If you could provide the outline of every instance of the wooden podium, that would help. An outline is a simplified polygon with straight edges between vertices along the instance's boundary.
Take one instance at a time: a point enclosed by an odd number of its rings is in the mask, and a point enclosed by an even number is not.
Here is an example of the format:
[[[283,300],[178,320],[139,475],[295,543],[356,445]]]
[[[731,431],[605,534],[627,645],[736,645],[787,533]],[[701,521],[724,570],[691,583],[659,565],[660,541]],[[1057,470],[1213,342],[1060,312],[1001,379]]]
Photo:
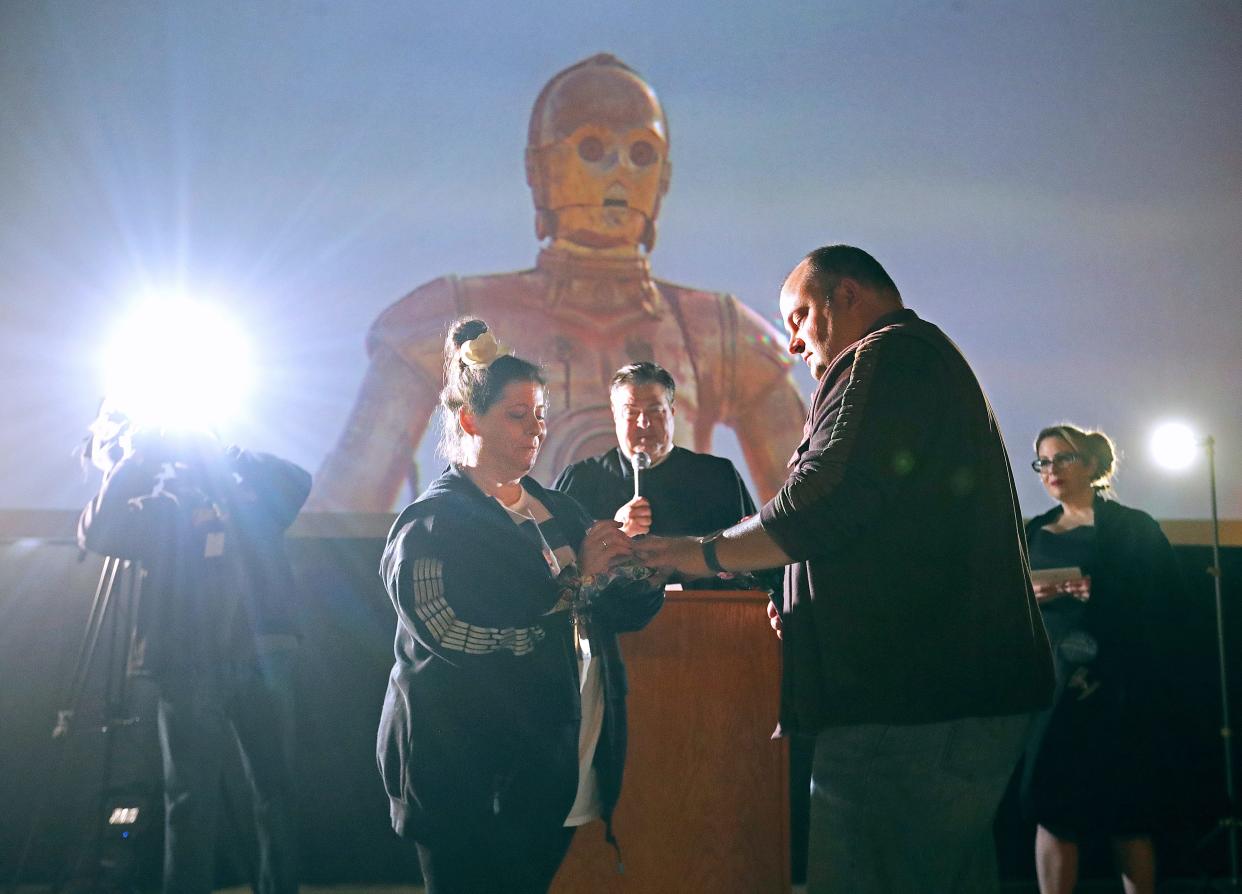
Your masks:
[[[629,747],[623,790],[613,823],[624,863],[624,874],[618,874],[615,850],[603,840],[603,824],[596,821],[580,829],[551,890],[557,894],[696,892],[763,894],[790,891],[788,756],[786,742],[770,740],[778,715],[780,648],[766,618],[767,595],[756,591],[669,591],[664,608],[645,630],[621,637],[629,681]]]

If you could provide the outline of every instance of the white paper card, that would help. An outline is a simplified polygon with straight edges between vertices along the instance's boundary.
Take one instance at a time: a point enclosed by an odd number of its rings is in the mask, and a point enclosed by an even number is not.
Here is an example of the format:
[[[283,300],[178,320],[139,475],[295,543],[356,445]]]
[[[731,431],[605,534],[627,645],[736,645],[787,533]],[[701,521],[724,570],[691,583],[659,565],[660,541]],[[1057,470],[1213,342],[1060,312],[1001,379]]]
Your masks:
[[[225,543],[225,532],[221,531],[209,532],[206,537],[204,553],[204,558],[216,558],[224,555]]]
[[[1056,568],[1035,570],[1031,570],[1031,579],[1033,584],[1049,584],[1054,585],[1081,578],[1084,576],[1079,566]]]

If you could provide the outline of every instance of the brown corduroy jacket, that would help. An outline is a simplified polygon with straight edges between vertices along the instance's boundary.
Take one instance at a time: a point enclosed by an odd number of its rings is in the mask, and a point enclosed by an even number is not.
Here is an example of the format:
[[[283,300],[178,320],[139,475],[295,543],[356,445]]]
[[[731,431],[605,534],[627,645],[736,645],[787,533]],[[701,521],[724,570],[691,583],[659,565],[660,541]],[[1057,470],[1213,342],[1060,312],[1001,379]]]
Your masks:
[[[760,512],[764,528],[795,561],[785,572],[781,732],[811,733],[829,726],[866,723],[915,724],[1031,711],[1047,705],[1054,687],[1050,648],[1030,584],[1025,542],[1009,461],[989,403],[962,353],[938,328],[904,308],[881,318],[867,334],[836,359],[820,381],[812,400],[803,442],[797,447],[786,484]]]

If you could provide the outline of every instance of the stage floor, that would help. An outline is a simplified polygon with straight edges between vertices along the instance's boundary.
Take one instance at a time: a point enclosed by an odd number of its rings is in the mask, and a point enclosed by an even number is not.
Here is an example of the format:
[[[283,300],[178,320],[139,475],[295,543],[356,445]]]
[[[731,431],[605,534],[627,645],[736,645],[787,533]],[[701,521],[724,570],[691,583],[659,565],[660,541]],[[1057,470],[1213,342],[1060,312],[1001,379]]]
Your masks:
[[[299,894],[424,894],[424,888],[416,885],[346,885],[324,886],[302,885]],[[1163,881],[1158,888],[1159,894],[1187,894],[1229,890],[1227,884],[1221,879],[1214,888],[1204,881],[1180,880]],[[1122,889],[1118,881],[1093,880],[1080,882],[1076,888],[1076,894],[1121,894]],[[1009,881],[1001,883],[1000,894],[1038,894],[1038,889],[1033,881]],[[16,894],[46,894],[48,886],[36,885],[21,885],[16,890]],[[217,890],[213,894],[251,894],[252,889],[248,886],[236,886]],[[804,886],[795,886],[789,894],[805,894]]]
[[[384,885],[376,886],[312,886],[302,885],[299,894],[424,894],[424,889],[419,886]],[[1166,880],[1159,885],[1157,894],[1190,894],[1196,892],[1227,891],[1228,887],[1222,879],[1214,888],[1203,881],[1181,880]],[[1076,885],[1076,894],[1121,894],[1122,888],[1119,881],[1085,880]],[[1001,883],[1000,894],[1038,894],[1038,888],[1033,881],[1009,881]],[[251,894],[251,887],[245,886],[217,890],[214,894]],[[805,894],[805,886],[794,886],[790,894]]]

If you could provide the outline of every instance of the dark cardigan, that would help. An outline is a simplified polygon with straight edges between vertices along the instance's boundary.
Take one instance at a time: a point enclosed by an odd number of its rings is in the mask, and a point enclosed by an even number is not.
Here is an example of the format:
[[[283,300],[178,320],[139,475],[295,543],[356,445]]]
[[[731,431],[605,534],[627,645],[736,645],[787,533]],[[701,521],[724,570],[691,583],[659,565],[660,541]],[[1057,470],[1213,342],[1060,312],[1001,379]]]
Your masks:
[[[1171,622],[1177,624],[1174,609],[1183,605],[1183,582],[1176,555],[1157,522],[1149,514],[1097,495],[1094,503],[1095,539],[1090,599],[1086,610],[1086,624],[1099,643],[1104,672],[1121,674],[1130,684],[1144,689],[1156,682],[1168,665],[1161,643],[1174,638],[1157,634]],[[1058,505],[1026,523],[1027,537],[1059,518],[1064,510]]]
[[[539,548],[523,536],[500,505],[451,467],[397,517],[379,567],[398,616],[393,667],[378,731],[377,759],[390,800],[393,826],[399,835],[425,840],[468,833],[488,822],[562,824],[572,804],[578,787],[579,679],[570,612],[564,608],[563,585],[553,578]],[[640,583],[615,583],[596,596],[590,606],[593,656],[601,661],[606,716],[595,760],[606,822],[619,798],[626,745],[625,674],[616,633],[642,628],[662,606],[663,590]],[[521,484],[550,511],[576,552],[592,521],[574,500],[524,477]]]

